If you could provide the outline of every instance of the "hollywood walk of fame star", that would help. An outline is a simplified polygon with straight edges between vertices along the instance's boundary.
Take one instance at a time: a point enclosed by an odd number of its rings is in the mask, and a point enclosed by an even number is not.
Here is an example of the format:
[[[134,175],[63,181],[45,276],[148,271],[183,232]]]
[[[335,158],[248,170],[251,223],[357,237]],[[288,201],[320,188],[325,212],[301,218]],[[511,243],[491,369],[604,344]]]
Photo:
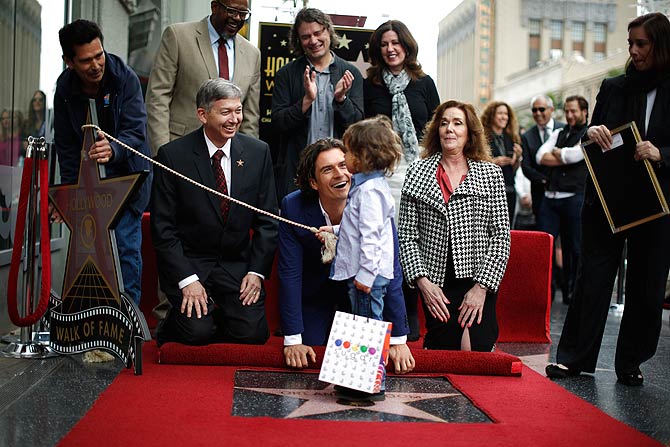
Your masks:
[[[349,49],[349,43],[353,42],[352,41],[352,39],[348,39],[346,35],[346,34],[343,33],[340,38],[339,41],[339,48],[344,48]]]
[[[364,56],[362,51],[359,51],[357,57],[355,61],[351,62],[361,73],[366,73],[367,69],[370,65],[370,63],[366,61],[365,62]]]
[[[116,249],[112,247],[112,238],[109,230],[114,227],[125,204],[129,199],[132,193],[141,183],[141,174],[136,174],[108,179],[101,178],[96,162],[88,157],[88,150],[95,140],[93,128],[85,128],[77,184],[52,186],[49,191],[50,199],[70,231],[70,236],[62,295],[64,308],[72,311],[81,310],[84,299],[107,304],[114,302],[120,304]]]
[[[408,392],[387,392],[385,400],[366,407],[353,407],[337,403],[333,384],[323,389],[291,389],[240,387],[236,389],[253,391],[267,394],[306,400],[303,404],[286,416],[286,418],[295,418],[349,411],[354,408],[371,412],[383,413],[435,422],[449,422],[430,413],[406,404],[423,400],[456,397],[461,396],[461,393],[451,392],[444,393]]]

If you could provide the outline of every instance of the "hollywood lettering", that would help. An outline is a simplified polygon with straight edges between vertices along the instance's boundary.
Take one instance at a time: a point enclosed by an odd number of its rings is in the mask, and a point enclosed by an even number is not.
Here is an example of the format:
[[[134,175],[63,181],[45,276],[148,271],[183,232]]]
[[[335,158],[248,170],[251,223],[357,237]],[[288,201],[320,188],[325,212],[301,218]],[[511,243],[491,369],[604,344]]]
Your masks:
[[[71,211],[89,211],[106,208],[110,208],[114,205],[112,194],[107,193],[105,194],[91,194],[84,197],[73,197],[68,204]]]

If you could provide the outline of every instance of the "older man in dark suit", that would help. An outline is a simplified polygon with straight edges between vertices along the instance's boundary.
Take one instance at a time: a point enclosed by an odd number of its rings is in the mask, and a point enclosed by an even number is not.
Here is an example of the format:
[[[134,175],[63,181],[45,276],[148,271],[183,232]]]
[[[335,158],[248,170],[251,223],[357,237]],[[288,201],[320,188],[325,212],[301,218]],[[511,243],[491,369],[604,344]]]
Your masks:
[[[548,179],[547,174],[549,168],[539,165],[536,161],[536,155],[539,148],[547,140],[554,130],[563,128],[565,123],[555,121],[552,117],[554,111],[554,107],[552,99],[543,95],[539,95],[532,98],[531,103],[531,107],[532,115],[536,125],[532,127],[522,135],[522,145],[523,151],[522,166],[523,174],[531,181],[531,193],[533,214],[537,220],[539,208],[544,196],[545,186]]]
[[[277,237],[278,226],[275,220],[212,194],[165,171],[158,170],[152,196],[152,234],[157,255],[160,283],[172,306],[167,317],[158,330],[158,342],[174,341],[190,344],[205,344],[218,341],[257,344],[265,343],[269,334],[264,311],[264,292],[261,280],[270,273]],[[204,82],[196,97],[198,118],[202,124],[201,128],[161,147],[156,160],[200,183],[260,209],[276,213],[277,207],[270,151],[266,143],[237,132],[242,121],[242,91],[231,82],[218,78]]]

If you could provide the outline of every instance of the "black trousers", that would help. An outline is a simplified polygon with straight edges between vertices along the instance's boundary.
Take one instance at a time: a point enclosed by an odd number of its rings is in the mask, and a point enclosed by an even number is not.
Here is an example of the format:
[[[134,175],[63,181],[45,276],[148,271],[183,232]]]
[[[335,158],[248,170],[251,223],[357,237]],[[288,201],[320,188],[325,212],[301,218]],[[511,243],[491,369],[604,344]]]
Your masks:
[[[463,301],[465,293],[475,284],[471,278],[455,278],[453,264],[449,255],[446,278],[442,291],[450,302],[447,306],[450,316],[446,324],[434,318],[427,307],[424,300],[421,300],[426,320],[427,332],[424,341],[424,349],[461,350],[461,341],[464,329],[458,323],[459,307]],[[470,342],[472,351],[491,352],[498,337],[499,331],[496,316],[496,303],[497,297],[496,293],[487,292],[483,310],[482,320],[480,324],[474,323],[469,329]]]
[[[582,216],[582,255],[577,277],[575,292],[567,313],[557,352],[557,362],[578,370],[591,373],[595,371],[610,304],[615,279],[620,262],[625,241],[627,241],[627,268],[625,286],[625,305],[617,342],[615,368],[619,373],[630,373],[655,354],[661,329],[663,304],[666,280],[670,266],[670,217],[665,216],[616,234],[611,232],[601,205],[597,198],[585,201]]]
[[[159,326],[157,332],[157,341],[159,345],[171,341],[192,345],[202,345],[219,342],[249,344],[262,344],[266,342],[269,336],[269,332],[265,312],[265,291],[262,287],[260,299],[254,304],[244,307],[239,297],[242,278],[225,268],[225,264],[219,263],[211,272],[203,284],[211,299],[208,304],[208,314],[198,319],[193,311],[190,318],[180,312],[180,309],[173,306]],[[169,297],[171,303],[181,302],[182,296],[177,297]]]

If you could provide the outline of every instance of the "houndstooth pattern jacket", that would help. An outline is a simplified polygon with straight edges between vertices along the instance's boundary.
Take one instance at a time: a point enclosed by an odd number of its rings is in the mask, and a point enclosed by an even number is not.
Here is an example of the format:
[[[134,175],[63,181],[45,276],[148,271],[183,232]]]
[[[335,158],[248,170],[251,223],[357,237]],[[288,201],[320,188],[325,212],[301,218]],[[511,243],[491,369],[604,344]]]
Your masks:
[[[454,191],[448,203],[446,204],[436,178],[437,168],[442,154],[438,153],[428,158],[417,160],[409,166],[402,190],[399,221],[400,258],[406,280],[413,286],[417,278],[424,276],[442,288],[445,279],[447,255],[451,253],[457,278],[470,278],[492,291],[497,291],[505,271],[510,251],[510,229],[504,181],[500,167],[492,163],[468,160],[469,169],[466,178]]]

